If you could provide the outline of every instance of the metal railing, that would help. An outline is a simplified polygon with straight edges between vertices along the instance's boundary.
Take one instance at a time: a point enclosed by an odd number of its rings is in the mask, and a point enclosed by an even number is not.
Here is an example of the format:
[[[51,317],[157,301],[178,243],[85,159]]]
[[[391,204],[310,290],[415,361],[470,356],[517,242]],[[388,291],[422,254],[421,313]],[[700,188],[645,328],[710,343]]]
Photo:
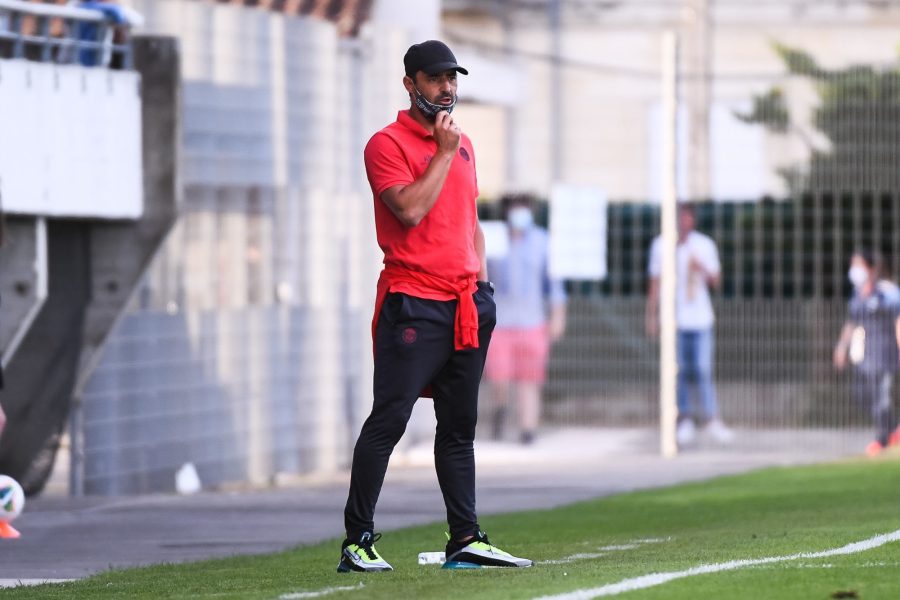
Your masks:
[[[139,25],[142,18],[136,13],[127,15],[133,19],[126,19],[123,12],[117,20],[98,3],[93,6],[78,7],[28,2],[23,0],[0,0],[0,58],[26,59],[61,64],[80,64],[84,66],[132,68],[132,54],[129,34],[133,25]],[[113,5],[108,5],[110,10],[119,10]]]

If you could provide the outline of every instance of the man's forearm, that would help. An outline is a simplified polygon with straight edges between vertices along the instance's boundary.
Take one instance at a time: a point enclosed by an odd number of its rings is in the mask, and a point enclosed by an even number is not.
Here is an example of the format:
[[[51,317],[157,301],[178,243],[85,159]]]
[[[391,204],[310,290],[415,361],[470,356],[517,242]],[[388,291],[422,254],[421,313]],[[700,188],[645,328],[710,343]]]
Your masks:
[[[900,347],[900,318],[899,318],[895,320],[895,336],[898,346],[899,349]]]
[[[645,318],[655,318],[658,314],[659,306],[658,308],[659,296],[659,282],[658,278],[651,278],[648,287],[648,295],[645,310]]]
[[[388,189],[383,192],[381,198],[403,224],[409,227],[413,227],[419,224],[433,207],[437,200],[444,185],[454,157],[453,153],[439,152],[434,156],[423,174],[411,184]]]
[[[836,347],[836,351],[843,353],[846,353],[849,347],[854,327],[854,324],[850,322],[846,322],[843,326]]]
[[[644,323],[646,333],[650,336],[655,336],[659,334],[659,278],[653,277],[649,280],[648,298],[645,306]]]
[[[561,338],[565,332],[566,324],[566,307],[565,303],[559,303],[551,306],[549,318],[549,332],[551,340],[555,341]]]
[[[708,287],[714,289],[718,288],[721,282],[721,271],[719,267],[711,268],[702,262],[697,260],[696,264],[696,268],[699,269]]]

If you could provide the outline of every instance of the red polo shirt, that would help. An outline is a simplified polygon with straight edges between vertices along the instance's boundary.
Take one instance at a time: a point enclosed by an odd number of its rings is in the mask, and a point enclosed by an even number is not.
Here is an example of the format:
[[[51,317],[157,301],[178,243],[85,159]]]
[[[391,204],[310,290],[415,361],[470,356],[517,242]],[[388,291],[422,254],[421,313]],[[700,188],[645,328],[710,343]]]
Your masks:
[[[476,200],[478,193],[474,153],[470,139],[463,133],[458,152],[452,163],[443,187],[433,207],[417,226],[409,228],[399,221],[380,197],[385,190],[396,185],[410,185],[424,173],[437,148],[434,138],[405,111],[400,111],[396,121],[375,134],[368,143],[364,153],[367,175],[373,192],[377,240],[384,253],[385,268],[380,277],[373,324],[373,332],[384,296],[389,292],[400,292],[422,298],[442,301],[459,299],[456,328],[456,347],[477,347],[477,311],[471,296],[476,289],[475,281],[481,265],[474,246],[474,237],[477,223]]]

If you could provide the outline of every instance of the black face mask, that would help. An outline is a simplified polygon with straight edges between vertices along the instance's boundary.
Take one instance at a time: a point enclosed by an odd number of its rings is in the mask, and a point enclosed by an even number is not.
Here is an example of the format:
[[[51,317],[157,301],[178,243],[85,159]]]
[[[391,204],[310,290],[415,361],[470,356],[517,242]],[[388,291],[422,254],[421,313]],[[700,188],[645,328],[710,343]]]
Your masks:
[[[448,105],[436,104],[429,101],[424,97],[418,89],[414,85],[414,102],[422,114],[430,121],[434,122],[439,111],[446,111],[448,114],[452,112],[457,100],[454,98],[452,103]]]

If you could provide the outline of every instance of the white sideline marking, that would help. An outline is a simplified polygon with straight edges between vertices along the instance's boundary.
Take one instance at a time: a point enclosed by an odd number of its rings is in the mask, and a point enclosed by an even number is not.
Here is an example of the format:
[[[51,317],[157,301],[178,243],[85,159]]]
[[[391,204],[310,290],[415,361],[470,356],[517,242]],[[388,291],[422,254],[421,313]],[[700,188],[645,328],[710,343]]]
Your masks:
[[[777,568],[788,569],[829,569],[836,568],[838,566],[830,563],[814,564],[809,564],[802,563],[791,566],[783,566]],[[900,567],[900,563],[896,562],[883,562],[885,561],[875,562],[870,561],[864,563],[852,565],[857,568],[872,568],[895,567]],[[763,569],[770,569],[775,568],[768,565],[756,565],[752,568]]]
[[[579,560],[599,558],[604,556],[610,551],[618,551],[634,549],[641,545],[665,542],[672,538],[642,538],[624,544],[616,545],[609,545],[596,548],[603,552],[593,553],[581,553],[575,554],[559,559],[539,561],[539,564],[549,564],[553,565],[560,564],[567,564]]]
[[[857,553],[873,549],[888,543],[900,540],[900,529],[893,532],[879,535],[857,542],[851,543],[841,547],[819,552],[805,552],[791,555],[732,561],[699,566],[680,571],[664,573],[655,573],[628,579],[594,588],[574,591],[556,595],[539,597],[534,600],[588,600],[604,596],[610,596],[631,591],[657,586],[673,580],[697,575],[738,569],[743,567],[794,560],[801,558],[819,558]]]
[[[598,558],[606,555],[606,553],[579,553],[559,559],[539,561],[542,564],[567,564],[578,560]]]
[[[365,585],[361,582],[355,586],[342,586],[327,588],[316,591],[288,593],[280,596],[278,600],[297,600],[322,597],[340,591],[350,591],[362,589]]]

